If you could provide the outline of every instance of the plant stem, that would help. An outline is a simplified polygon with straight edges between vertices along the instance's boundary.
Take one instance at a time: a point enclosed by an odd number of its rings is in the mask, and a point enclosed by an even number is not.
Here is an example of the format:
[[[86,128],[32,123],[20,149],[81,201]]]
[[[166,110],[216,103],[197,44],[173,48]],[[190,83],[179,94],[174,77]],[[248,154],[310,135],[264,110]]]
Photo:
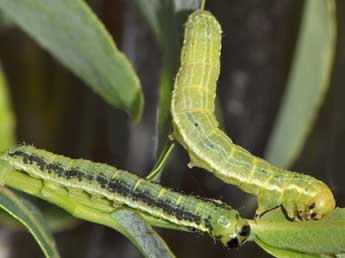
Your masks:
[[[206,2],[206,0],[203,0],[201,1],[200,10],[204,10]]]
[[[175,145],[174,143],[169,143],[169,145],[167,145],[164,147],[156,164],[152,170],[146,177],[147,180],[152,180],[154,181],[159,178],[159,173],[161,172],[165,165]]]

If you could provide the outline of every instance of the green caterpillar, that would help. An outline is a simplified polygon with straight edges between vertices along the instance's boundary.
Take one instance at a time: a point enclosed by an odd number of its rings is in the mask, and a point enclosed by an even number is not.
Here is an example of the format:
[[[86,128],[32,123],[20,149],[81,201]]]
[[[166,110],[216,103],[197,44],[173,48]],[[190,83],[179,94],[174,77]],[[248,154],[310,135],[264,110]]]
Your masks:
[[[135,175],[125,171],[117,169],[108,165],[80,159],[72,159],[28,146],[23,145],[12,148],[1,156],[1,159],[5,160],[16,169],[24,171],[33,177],[39,178],[51,184],[56,184],[61,185],[71,190],[74,194],[79,191],[84,191],[88,193],[92,196],[102,196],[109,200],[114,202],[115,205],[119,203],[161,219],[189,228],[194,231],[206,232],[215,239],[220,241],[226,246],[232,248],[242,245],[247,239],[250,233],[250,228],[247,221],[239,217],[238,212],[234,210],[229,206],[219,201],[193,196],[182,194],[163,187],[156,183],[140,178]]]
[[[277,207],[281,207],[290,220],[314,220],[319,219],[335,208],[335,201],[333,195],[328,186],[313,177],[284,170],[273,166],[264,160],[254,156],[244,149],[234,144],[228,136],[218,128],[218,123],[214,114],[214,105],[216,85],[220,70],[221,28],[214,16],[209,12],[197,9],[189,18],[185,27],[185,36],[181,56],[181,66],[177,75],[173,93],[171,109],[173,120],[173,138],[177,141],[188,151],[191,161],[190,166],[196,166],[209,171],[227,183],[235,185],[246,192],[256,195],[258,199],[258,208],[256,212],[257,216]]]

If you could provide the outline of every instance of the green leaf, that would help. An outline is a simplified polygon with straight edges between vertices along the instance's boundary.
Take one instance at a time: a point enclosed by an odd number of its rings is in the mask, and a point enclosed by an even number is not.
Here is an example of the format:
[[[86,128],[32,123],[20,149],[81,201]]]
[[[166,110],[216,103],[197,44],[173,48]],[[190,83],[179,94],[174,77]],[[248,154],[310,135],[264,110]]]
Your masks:
[[[282,258],[297,258],[295,257],[302,258],[322,258],[322,256],[309,254],[302,253],[289,250],[281,249],[267,245],[267,244],[257,239],[255,242],[263,249],[267,252],[275,257]]]
[[[335,4],[335,0],[307,0],[306,2],[302,24],[295,54],[293,61],[286,92],[273,131],[268,147],[266,158],[277,166],[284,167],[288,167],[296,158],[300,152],[316,117],[320,106],[324,99],[329,86],[330,76],[335,52],[336,42],[336,27]]]
[[[0,140],[0,153],[9,148],[10,147],[15,144],[15,127],[14,129],[15,120],[14,115],[11,108],[10,102],[10,98],[8,92],[8,88],[3,71],[1,65],[0,66]]]
[[[345,253],[345,209],[338,208],[328,216],[319,221],[289,222],[285,218],[280,209],[277,209],[269,213],[261,219],[259,219],[251,224],[253,233],[256,239],[267,245],[277,248],[295,251],[303,253],[314,254],[332,254]]]
[[[145,215],[142,216],[144,219],[134,213],[132,209],[130,213],[122,209],[118,209],[122,207],[103,199],[94,199],[84,192],[77,195],[70,194],[67,189],[52,185],[42,183],[42,180],[30,177],[29,175],[10,169],[12,170],[0,174],[5,184],[18,190],[45,200],[62,208],[77,218],[104,225],[114,229],[118,231],[129,239],[138,249],[144,257],[174,257],[168,246],[146,222],[156,226],[168,228],[186,230],[185,228],[172,225],[156,218]]]
[[[121,109],[128,110],[136,121],[140,120],[143,103],[143,95],[141,90],[140,83],[132,67],[125,56],[117,49],[111,37],[102,24],[86,4],[81,0],[44,0],[0,0],[0,9],[13,20],[18,25],[29,34],[41,45],[78,76],[90,87],[110,104]]]
[[[38,209],[29,202],[23,199],[18,198],[14,193],[1,185],[0,190],[0,207],[6,211],[12,216],[19,221],[28,229],[35,239],[40,246],[42,250],[47,258],[56,258],[60,257],[54,240],[45,223],[45,220]],[[2,176],[8,172],[3,171],[10,169],[5,162],[1,160],[0,165],[0,170]]]

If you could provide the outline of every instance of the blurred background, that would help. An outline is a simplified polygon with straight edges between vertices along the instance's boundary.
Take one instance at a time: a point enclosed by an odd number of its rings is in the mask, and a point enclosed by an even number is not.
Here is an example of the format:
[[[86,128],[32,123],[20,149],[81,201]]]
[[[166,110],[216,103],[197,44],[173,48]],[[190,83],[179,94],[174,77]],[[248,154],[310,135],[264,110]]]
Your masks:
[[[95,161],[109,163],[144,177],[154,165],[159,148],[157,123],[161,66],[164,62],[163,54],[170,51],[168,47],[161,49],[159,42],[134,1],[116,0],[89,0],[88,3],[103,22],[118,46],[131,61],[142,83],[145,99],[144,113],[140,124],[135,124],[125,112],[115,109],[106,103],[20,29],[4,17],[0,29],[0,57],[9,86],[11,99],[16,118],[16,136],[18,142],[25,142],[50,151],[72,157],[81,157]],[[268,1],[250,0],[215,0],[207,2],[206,8],[212,12],[221,23],[223,31],[221,71],[217,92],[221,125],[235,143],[244,147],[257,156],[264,157],[285,92],[302,19],[304,1],[292,0]],[[297,171],[304,171],[326,182],[334,191],[338,206],[345,205],[344,175],[345,161],[343,157],[345,141],[345,74],[343,70],[345,66],[345,2],[337,1],[336,15],[338,36],[334,62],[330,76],[329,87],[309,133],[305,137],[303,148],[290,168]],[[162,174],[162,184],[186,192],[223,200],[240,211],[242,216],[252,218],[256,207],[255,200],[234,187],[225,184],[210,174],[196,168],[191,170],[187,168],[188,156],[180,146],[176,146]],[[141,257],[134,246],[123,236],[111,229],[86,222],[72,223],[54,234],[63,258],[74,258]],[[248,243],[242,248],[231,252],[216,244],[209,237],[169,230],[158,230],[177,257],[271,257],[253,243]],[[10,229],[6,226],[0,226],[1,258],[44,257],[30,233]],[[171,47],[171,54],[178,55],[179,43],[183,36],[181,25]],[[191,12],[183,9],[179,14],[182,21]],[[50,205],[38,200],[42,209],[51,209]]]

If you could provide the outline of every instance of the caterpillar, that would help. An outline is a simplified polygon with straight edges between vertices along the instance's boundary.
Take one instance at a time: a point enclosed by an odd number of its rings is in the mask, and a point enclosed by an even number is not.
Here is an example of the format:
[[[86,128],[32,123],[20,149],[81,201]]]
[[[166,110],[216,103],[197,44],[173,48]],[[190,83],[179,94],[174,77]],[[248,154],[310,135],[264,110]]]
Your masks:
[[[220,201],[179,193],[163,187],[157,183],[143,179],[126,171],[118,169],[108,165],[81,159],[72,159],[30,146],[26,145],[23,145],[12,148],[0,156],[0,159],[5,160],[16,169],[25,172],[31,176],[42,179],[44,183],[55,184],[65,187],[75,194],[82,191],[86,192],[92,196],[100,196],[112,201],[116,205],[121,204],[166,221],[189,228],[193,231],[208,233],[210,236],[219,241],[224,245],[230,248],[241,246],[248,238],[250,234],[250,227],[248,223],[245,219],[240,218],[238,212],[226,204]]]
[[[284,170],[273,166],[266,161],[252,155],[242,147],[235,145],[229,137],[218,127],[218,123],[214,113],[214,105],[216,85],[220,70],[221,27],[214,16],[209,11],[197,10],[189,16],[185,29],[184,41],[181,56],[181,65],[176,77],[171,104],[173,131],[171,137],[181,144],[187,151],[191,160],[189,164],[190,167],[196,166],[209,171],[225,182],[237,186],[242,190],[257,196],[258,206],[255,216],[260,216],[266,212],[280,206],[289,220],[316,220],[327,214],[335,208],[335,201],[332,193],[326,184],[310,176]]]

